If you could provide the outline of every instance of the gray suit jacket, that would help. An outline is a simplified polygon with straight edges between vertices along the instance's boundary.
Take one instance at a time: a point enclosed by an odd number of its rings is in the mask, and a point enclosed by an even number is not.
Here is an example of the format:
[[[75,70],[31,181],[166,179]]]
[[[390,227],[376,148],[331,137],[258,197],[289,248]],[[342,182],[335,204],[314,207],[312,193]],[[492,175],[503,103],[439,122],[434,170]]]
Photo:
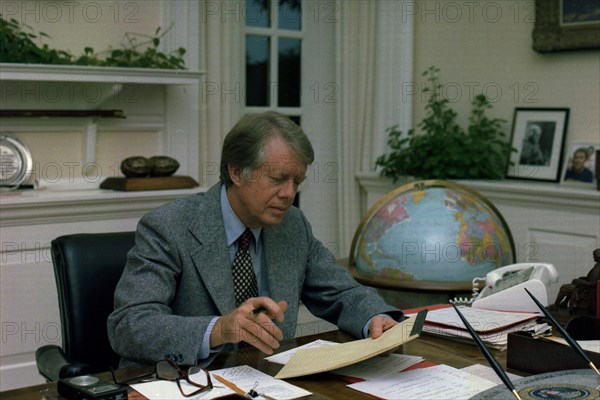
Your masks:
[[[169,356],[184,364],[196,363],[203,336],[211,319],[216,315],[222,315],[235,308],[233,281],[220,203],[220,183],[207,192],[176,200],[145,215],[138,224],[135,247],[129,252],[126,268],[115,291],[115,309],[108,319],[108,332],[113,349],[123,357],[122,366],[148,365]],[[262,232],[266,270],[272,298],[277,301],[286,300],[289,305],[284,322],[280,324],[285,339],[294,338],[300,300],[315,315],[325,319],[357,337],[361,337],[363,327],[371,316],[385,312],[398,319],[403,316],[400,311],[385,304],[373,289],[358,285],[344,268],[337,263],[333,254],[314,238],[309,224],[301,211],[292,207],[281,223],[275,226],[264,228]]]

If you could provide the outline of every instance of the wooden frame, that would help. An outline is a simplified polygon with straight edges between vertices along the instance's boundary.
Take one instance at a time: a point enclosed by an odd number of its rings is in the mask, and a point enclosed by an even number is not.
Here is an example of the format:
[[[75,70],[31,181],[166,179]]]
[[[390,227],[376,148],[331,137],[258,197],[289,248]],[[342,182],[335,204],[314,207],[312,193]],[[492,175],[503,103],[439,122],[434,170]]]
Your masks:
[[[563,159],[563,148],[565,141],[569,112],[569,108],[516,108],[513,121],[511,143],[517,151],[512,153],[510,159],[511,163],[507,172],[507,178],[511,178],[555,182],[559,181]]]
[[[535,23],[533,33],[533,50],[540,52],[548,52],[572,50],[600,49],[600,21],[595,17],[586,17],[594,13],[584,14],[585,11],[597,10],[600,6],[592,1],[573,3],[578,0],[535,0]],[[588,10],[580,7],[588,7]],[[576,6],[581,8],[576,10]]]

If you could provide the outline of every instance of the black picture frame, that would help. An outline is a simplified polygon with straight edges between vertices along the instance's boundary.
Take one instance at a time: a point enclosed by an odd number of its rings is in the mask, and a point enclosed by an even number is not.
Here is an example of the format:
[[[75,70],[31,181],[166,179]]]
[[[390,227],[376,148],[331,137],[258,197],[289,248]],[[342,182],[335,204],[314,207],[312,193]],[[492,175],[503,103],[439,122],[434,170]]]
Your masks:
[[[566,0],[535,0],[535,18],[534,29],[532,33],[533,49],[539,53],[562,51],[600,49],[600,19],[598,19],[600,3],[596,1]]]
[[[511,144],[517,150],[511,154],[510,163],[506,174],[506,178],[552,182],[559,182],[562,171],[563,153],[567,130],[569,115],[569,108],[515,108],[511,136]]]

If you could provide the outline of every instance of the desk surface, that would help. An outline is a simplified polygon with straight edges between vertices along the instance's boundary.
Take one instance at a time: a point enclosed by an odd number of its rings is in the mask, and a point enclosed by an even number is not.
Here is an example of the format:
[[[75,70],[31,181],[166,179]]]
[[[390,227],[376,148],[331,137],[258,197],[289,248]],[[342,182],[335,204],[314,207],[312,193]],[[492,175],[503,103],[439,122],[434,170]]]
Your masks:
[[[419,338],[403,345],[401,353],[421,356],[429,361],[440,364],[446,364],[454,367],[461,368],[475,364],[489,365],[476,346],[422,334]],[[289,379],[288,382],[312,392],[314,396],[306,397],[308,399],[372,399],[374,398],[345,387],[347,383],[338,376],[333,374],[323,373],[304,377]],[[241,365],[248,365],[274,376],[283,366],[264,360],[264,354],[253,348],[247,348],[241,350],[220,354],[210,366],[210,370]],[[318,339],[342,342],[353,340],[351,336],[340,331],[333,331],[324,333],[300,337],[283,343],[279,351],[284,351]],[[1,400],[41,399],[40,391],[48,388],[55,389],[55,383],[49,383],[0,393]],[[503,367],[506,367],[506,352],[491,351]]]

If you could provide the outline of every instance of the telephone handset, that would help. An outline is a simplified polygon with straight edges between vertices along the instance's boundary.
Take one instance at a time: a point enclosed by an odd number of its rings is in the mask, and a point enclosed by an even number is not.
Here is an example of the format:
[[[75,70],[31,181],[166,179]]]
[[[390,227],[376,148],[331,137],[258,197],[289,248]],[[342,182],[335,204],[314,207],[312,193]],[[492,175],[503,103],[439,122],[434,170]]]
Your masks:
[[[474,289],[473,298],[468,301],[473,307],[492,310],[509,311],[538,312],[539,310],[536,305],[527,294],[524,288],[528,289],[544,306],[548,305],[547,287],[558,281],[558,274],[553,264],[543,263],[519,263],[495,269],[486,275],[484,288],[478,293],[475,287],[482,278],[474,278],[473,283]],[[462,299],[456,299],[459,303]]]

